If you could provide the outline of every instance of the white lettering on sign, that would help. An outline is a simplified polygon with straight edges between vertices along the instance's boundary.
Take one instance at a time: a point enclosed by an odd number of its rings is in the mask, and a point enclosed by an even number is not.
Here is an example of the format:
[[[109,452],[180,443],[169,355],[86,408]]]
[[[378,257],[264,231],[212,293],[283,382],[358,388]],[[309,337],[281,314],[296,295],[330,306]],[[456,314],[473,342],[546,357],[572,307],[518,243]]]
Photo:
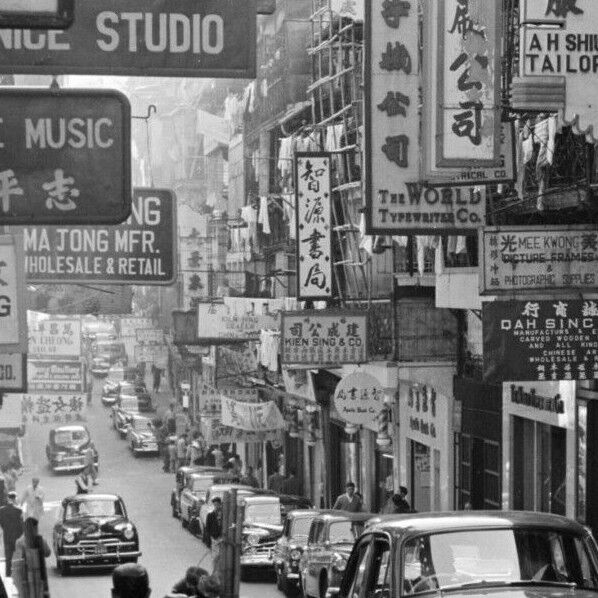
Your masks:
[[[47,149],[62,149],[67,145],[76,149],[87,148],[91,149],[98,148],[105,149],[113,146],[114,140],[105,129],[113,127],[113,121],[108,118],[100,118],[96,120],[89,118],[54,119],[50,118],[43,118],[35,120],[26,117],[25,122],[25,148],[30,149],[34,148]]]
[[[103,11],[97,15],[96,22],[97,29],[102,38],[97,40],[98,47],[105,52],[115,52],[123,42],[130,52],[137,52],[144,49],[150,52],[162,53],[166,51],[170,53],[220,54],[224,47],[224,22],[221,16],[213,14],[203,16],[199,14],[189,16],[179,13],[160,13],[156,15],[149,12],[123,12]],[[138,35],[141,30],[144,35]],[[157,17],[157,28],[155,23]]]
[[[22,49],[29,50],[48,50],[67,51],[71,49],[70,43],[58,39],[65,33],[62,31],[45,31],[13,29],[2,29],[0,32],[0,43],[5,50],[18,50]]]
[[[161,202],[160,198],[152,196],[142,197],[134,198],[132,204],[132,210],[131,215],[127,221],[128,224],[132,224],[133,218],[138,225],[158,226],[160,223],[161,214],[160,210]]]

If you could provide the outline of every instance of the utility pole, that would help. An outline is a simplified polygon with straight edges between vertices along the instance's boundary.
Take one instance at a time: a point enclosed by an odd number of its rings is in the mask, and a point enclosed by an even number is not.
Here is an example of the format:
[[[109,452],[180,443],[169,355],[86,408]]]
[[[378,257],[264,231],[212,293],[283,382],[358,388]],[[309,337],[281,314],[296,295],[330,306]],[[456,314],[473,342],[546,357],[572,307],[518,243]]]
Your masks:
[[[240,578],[240,561],[242,538],[242,530],[244,514],[244,507],[236,489],[225,493],[223,499],[223,542],[220,563],[221,598],[239,598]]]

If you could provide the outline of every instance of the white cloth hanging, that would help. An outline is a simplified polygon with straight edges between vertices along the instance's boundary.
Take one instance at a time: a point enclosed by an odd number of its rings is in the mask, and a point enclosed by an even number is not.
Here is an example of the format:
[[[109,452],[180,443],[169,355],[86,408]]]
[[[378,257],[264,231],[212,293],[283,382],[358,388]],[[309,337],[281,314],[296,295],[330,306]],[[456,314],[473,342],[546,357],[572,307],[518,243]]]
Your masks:
[[[278,358],[280,350],[280,332],[268,330],[260,330],[260,348],[259,353],[260,363],[270,371],[274,372],[278,372]]]
[[[417,259],[418,271],[421,277],[425,274],[425,250],[428,248],[434,248],[436,245],[436,237],[429,235],[420,235],[416,236],[417,254]]]
[[[268,211],[268,196],[260,196],[260,203],[258,221],[259,224],[262,224],[262,230],[264,234],[271,234]]]
[[[467,253],[466,238],[465,236],[457,236],[456,241],[455,253],[457,254],[462,253]]]
[[[280,138],[280,143],[279,156],[277,166],[283,179],[292,174],[293,149],[294,143],[294,139],[291,137]]]
[[[359,249],[362,249],[372,256],[373,253],[374,241],[374,237],[370,235],[366,235],[366,224],[365,215],[362,211],[360,218],[359,229],[360,236]]]
[[[294,239],[296,238],[296,217],[295,202],[295,198],[293,194],[283,194],[283,207],[285,218],[288,222],[289,234],[289,238]]]
[[[435,274],[439,275],[444,273],[444,265],[443,241],[442,237],[439,237],[435,252],[435,257],[434,270]]]
[[[408,244],[408,236],[400,236],[396,235],[392,237],[393,242],[397,244],[400,247],[404,247],[406,248]]]
[[[329,151],[334,152],[340,148],[340,141],[343,134],[344,128],[344,124],[339,124],[326,127],[326,132],[325,151]]]
[[[548,119],[544,118],[535,124],[534,131],[535,142],[539,144],[538,154],[536,164],[536,170],[538,171],[551,163],[551,158],[549,161],[548,154],[549,128]]]

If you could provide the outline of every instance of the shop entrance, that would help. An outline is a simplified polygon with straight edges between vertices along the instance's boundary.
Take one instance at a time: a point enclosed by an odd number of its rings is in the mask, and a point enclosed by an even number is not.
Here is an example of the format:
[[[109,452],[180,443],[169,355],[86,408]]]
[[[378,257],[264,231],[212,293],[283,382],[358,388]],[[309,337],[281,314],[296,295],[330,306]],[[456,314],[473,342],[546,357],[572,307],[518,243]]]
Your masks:
[[[411,439],[410,443],[411,463],[411,472],[412,508],[419,512],[427,512],[431,511],[431,489],[432,483],[431,474],[431,452],[430,448]]]

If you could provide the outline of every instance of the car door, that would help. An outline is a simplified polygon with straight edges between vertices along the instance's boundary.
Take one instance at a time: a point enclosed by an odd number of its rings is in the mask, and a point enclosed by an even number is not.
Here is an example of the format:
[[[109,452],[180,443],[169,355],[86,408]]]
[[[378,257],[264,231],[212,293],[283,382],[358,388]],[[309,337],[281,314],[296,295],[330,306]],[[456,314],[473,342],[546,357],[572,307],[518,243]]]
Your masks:
[[[354,547],[348,561],[344,576],[340,586],[339,597],[346,598],[364,598],[369,562],[373,544],[371,535],[367,534],[361,537]]]
[[[309,562],[308,574],[309,584],[309,596],[317,596],[319,592],[318,584],[320,571],[321,571],[323,555],[324,545],[327,534],[327,521],[320,521],[317,526],[316,533],[312,547]]]
[[[181,519],[189,522],[189,511],[192,505],[193,501],[193,496],[191,492],[190,485],[190,478],[188,477],[184,488],[181,494],[180,504],[181,512]]]
[[[319,532],[323,525],[323,521],[314,520],[311,525],[305,550],[303,557],[303,581],[305,590],[305,594],[310,595],[311,587],[311,583],[310,579],[313,574],[313,569],[312,558],[316,540]]]
[[[388,537],[375,534],[372,538],[366,568],[367,574],[361,598],[390,598],[391,594],[392,574],[391,545]]]

